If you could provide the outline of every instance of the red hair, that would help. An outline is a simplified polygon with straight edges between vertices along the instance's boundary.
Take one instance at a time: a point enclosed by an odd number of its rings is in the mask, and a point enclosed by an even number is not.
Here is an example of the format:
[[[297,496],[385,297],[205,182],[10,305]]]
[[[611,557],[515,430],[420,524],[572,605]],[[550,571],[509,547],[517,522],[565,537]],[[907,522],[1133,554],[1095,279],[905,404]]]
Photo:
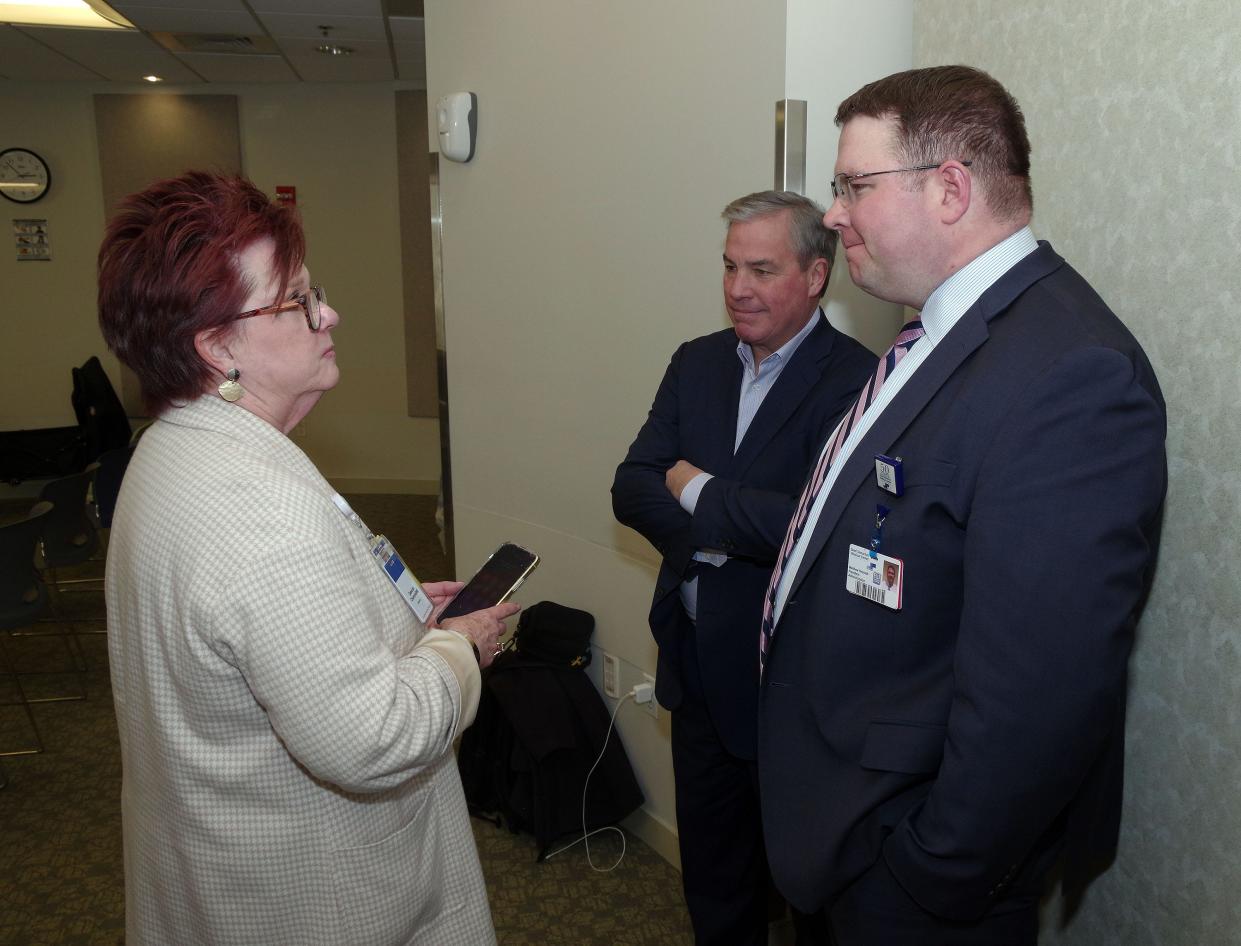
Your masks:
[[[286,281],[303,263],[305,252],[304,234],[296,211],[277,204],[245,178],[196,171],[156,183],[124,199],[108,224],[98,259],[98,317],[107,346],[137,375],[147,410],[155,416],[174,402],[193,400],[207,389],[216,372],[199,357],[193,341],[200,331],[225,329],[242,308],[253,287],[245,283],[238,265],[238,256],[254,242],[266,238],[274,243],[272,266],[283,276],[277,300],[283,296]]]

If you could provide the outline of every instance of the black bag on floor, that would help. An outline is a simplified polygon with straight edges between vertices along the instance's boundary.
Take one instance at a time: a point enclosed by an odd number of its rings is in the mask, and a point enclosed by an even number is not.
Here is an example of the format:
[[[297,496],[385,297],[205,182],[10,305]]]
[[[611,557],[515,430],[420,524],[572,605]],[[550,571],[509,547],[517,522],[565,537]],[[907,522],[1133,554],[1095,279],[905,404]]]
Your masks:
[[[495,815],[513,831],[533,833],[542,859],[555,840],[582,832],[582,796],[587,776],[602,750],[603,757],[591,778],[586,797],[586,830],[614,824],[640,807],[644,799],[618,734],[614,730],[603,749],[611,718],[594,684],[581,669],[590,659],[589,632],[582,638],[583,617],[593,629],[593,619],[589,613],[543,601],[527,610],[537,618],[532,625],[525,616],[517,634],[519,649],[502,654],[483,674],[483,687],[476,721],[462,736],[457,759],[470,812],[481,817]],[[546,634],[546,628],[567,615],[577,632]],[[535,637],[521,636],[536,627]]]

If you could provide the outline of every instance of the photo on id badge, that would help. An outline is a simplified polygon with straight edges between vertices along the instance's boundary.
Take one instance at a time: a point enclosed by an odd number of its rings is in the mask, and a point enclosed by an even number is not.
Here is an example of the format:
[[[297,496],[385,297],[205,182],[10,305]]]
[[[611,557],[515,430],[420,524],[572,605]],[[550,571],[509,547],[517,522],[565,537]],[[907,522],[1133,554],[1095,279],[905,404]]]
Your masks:
[[[901,610],[904,572],[903,560],[890,556],[883,555],[857,545],[850,545],[846,584],[847,590],[851,593],[893,610]]]

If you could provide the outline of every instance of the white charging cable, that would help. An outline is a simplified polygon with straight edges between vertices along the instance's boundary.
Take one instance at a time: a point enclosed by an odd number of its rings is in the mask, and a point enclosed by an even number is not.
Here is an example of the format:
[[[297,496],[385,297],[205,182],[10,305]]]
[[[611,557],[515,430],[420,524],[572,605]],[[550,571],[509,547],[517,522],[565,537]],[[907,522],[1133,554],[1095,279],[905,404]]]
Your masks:
[[[591,831],[587,831],[586,806],[587,791],[591,777],[603,758],[621,706],[630,699],[646,702],[653,698],[652,687],[648,682],[636,686],[619,701],[611,716],[608,730],[599,755],[587,774],[582,795],[582,836],[543,857],[545,861],[581,843],[585,843],[588,864],[595,872],[610,872],[619,866],[626,853],[626,839],[623,830],[615,826],[607,826]],[[612,865],[602,868],[596,866],[591,853],[589,840],[591,836],[608,831],[616,832],[621,838],[621,850],[616,860]],[[639,693],[645,698],[639,700]]]

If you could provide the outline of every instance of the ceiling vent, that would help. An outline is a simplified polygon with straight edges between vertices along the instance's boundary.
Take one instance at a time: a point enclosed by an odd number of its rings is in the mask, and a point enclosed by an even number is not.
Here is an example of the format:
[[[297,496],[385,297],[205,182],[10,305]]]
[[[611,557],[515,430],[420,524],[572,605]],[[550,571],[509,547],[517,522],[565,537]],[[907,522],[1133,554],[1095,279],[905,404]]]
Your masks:
[[[248,54],[267,55],[278,54],[278,49],[272,40],[265,36],[254,37],[239,35],[152,32],[151,35],[165,48],[175,53],[190,53],[244,55]]]

